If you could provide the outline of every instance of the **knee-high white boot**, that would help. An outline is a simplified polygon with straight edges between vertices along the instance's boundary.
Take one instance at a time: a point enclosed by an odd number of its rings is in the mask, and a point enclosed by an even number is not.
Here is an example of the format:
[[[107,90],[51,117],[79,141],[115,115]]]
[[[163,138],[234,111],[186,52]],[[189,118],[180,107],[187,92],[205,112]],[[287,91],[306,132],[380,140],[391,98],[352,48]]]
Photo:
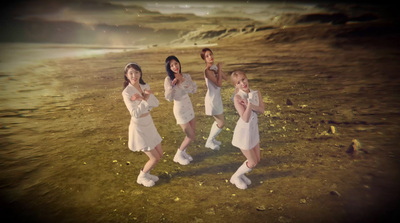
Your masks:
[[[248,185],[252,184],[251,183],[251,180],[250,179],[246,177],[247,176],[243,174],[242,176],[241,174],[241,178],[243,181],[244,182]]]
[[[230,182],[236,186],[237,188],[242,189],[246,189],[247,187],[247,182],[243,181],[242,176],[243,175],[246,173],[250,172],[252,169],[248,167],[247,166],[247,159],[238,169],[232,176],[230,179]]]
[[[217,126],[217,122],[214,121],[214,122],[210,131],[210,133],[205,145],[206,148],[209,148],[213,150],[219,150],[220,147],[219,147],[218,143],[215,142],[215,137],[223,130]]]

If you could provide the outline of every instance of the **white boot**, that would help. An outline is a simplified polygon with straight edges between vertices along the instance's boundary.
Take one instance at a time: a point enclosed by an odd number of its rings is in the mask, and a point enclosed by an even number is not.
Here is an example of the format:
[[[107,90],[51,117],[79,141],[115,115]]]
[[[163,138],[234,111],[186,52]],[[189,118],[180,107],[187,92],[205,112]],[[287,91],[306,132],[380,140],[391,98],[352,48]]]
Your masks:
[[[179,149],[178,149],[176,154],[175,155],[173,159],[173,161],[178,163],[182,165],[186,165],[190,163],[190,161],[184,157],[182,153],[184,153]]]
[[[210,131],[210,133],[205,145],[206,148],[209,148],[213,150],[219,150],[220,147],[219,146],[217,142],[215,142],[215,137],[223,130],[217,126],[217,122],[214,121],[214,122]]]
[[[219,141],[215,139],[213,140],[214,144],[215,144],[219,146],[222,144],[221,141]]]
[[[247,186],[246,182],[243,181],[242,176],[243,175],[246,173],[250,172],[252,169],[247,167],[247,159],[238,169],[232,176],[230,179],[230,182],[236,186],[237,188],[242,189],[246,189],[247,187]]]
[[[248,185],[252,184],[251,183],[251,180],[248,178],[243,174],[242,176],[241,174],[241,177],[242,181],[246,183]]]
[[[186,151],[187,149],[183,150],[182,153],[183,157],[189,160],[189,161],[193,161],[192,155],[191,157],[189,154],[188,155]]]
[[[147,176],[145,177],[155,182],[157,182],[159,179],[159,177],[154,175],[150,174],[150,171],[144,174]]]
[[[140,173],[137,178],[137,182],[138,184],[142,184],[143,186],[150,187],[154,186],[155,182],[151,180],[146,177],[146,173],[144,173],[141,169]]]

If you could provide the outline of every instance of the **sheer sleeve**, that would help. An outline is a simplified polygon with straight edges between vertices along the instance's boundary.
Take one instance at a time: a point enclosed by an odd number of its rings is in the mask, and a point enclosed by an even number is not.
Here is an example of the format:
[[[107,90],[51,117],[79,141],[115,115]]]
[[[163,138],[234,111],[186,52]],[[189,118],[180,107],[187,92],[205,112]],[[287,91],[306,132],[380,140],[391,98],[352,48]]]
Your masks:
[[[148,102],[144,100],[138,101],[131,101],[130,98],[131,97],[128,92],[124,91],[123,91],[122,95],[125,104],[132,117],[138,118],[143,114],[147,113],[151,110],[150,106]]]
[[[182,84],[182,86],[185,92],[188,93],[195,93],[197,90],[197,86],[195,82],[191,79],[190,75],[186,74],[185,80]]]
[[[175,94],[176,89],[171,85],[171,81],[169,77],[167,76],[165,79],[164,85],[165,95],[166,100],[170,101],[174,100]]]

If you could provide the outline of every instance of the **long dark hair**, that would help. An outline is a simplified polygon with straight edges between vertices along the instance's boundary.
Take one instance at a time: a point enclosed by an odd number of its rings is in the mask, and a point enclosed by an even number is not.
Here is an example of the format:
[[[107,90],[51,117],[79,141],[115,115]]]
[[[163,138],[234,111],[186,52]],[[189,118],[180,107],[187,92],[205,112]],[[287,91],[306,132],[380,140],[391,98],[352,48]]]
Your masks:
[[[125,67],[124,72],[124,80],[125,78],[124,85],[124,89],[128,86],[130,82],[126,75],[129,69],[132,68],[140,72],[141,75],[140,76],[139,83],[143,85],[146,84],[143,80],[142,78],[143,74],[141,68],[137,63],[131,62],[132,63],[128,63]]]
[[[170,56],[168,56],[165,61],[165,66],[167,74],[170,78],[172,82],[175,78],[175,75],[173,71],[171,70],[170,65],[171,60],[175,60],[179,63],[180,67],[180,68],[179,72],[181,73],[181,64],[177,57],[172,55]]]

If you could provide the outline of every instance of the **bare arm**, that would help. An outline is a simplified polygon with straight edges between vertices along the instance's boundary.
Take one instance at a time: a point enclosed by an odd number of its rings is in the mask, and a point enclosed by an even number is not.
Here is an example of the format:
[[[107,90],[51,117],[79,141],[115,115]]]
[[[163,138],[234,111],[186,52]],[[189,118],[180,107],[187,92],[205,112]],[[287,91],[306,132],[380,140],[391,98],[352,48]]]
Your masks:
[[[227,80],[227,76],[226,75],[224,71],[223,73],[222,67],[222,63],[218,63],[217,68],[218,66],[218,76],[221,76],[222,79],[226,81]]]
[[[222,86],[222,75],[218,74],[216,78],[214,71],[210,70],[207,68],[205,71],[205,77],[217,86],[220,87]]]
[[[260,114],[263,113],[264,113],[265,109],[265,108],[262,97],[260,91],[258,91],[259,104],[258,106],[256,105],[251,104],[250,107],[251,105],[251,109]]]
[[[242,120],[248,123],[250,119],[252,110],[250,105],[248,103],[246,99],[243,99],[239,96],[237,94],[234,98],[234,104],[236,109]]]

